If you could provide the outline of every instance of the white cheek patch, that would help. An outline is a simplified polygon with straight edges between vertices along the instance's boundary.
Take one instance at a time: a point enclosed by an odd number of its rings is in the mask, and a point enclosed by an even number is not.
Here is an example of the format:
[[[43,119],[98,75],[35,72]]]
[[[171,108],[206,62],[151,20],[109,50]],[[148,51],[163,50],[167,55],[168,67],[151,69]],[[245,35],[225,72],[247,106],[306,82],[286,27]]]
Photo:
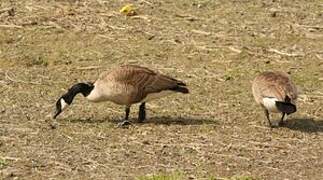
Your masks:
[[[62,111],[68,107],[68,105],[63,98],[60,100],[61,105],[61,109]]]
[[[273,97],[267,97],[263,98],[263,104],[266,109],[271,112],[278,112],[276,113],[281,112],[277,109],[276,102],[277,100],[278,102],[278,99]]]

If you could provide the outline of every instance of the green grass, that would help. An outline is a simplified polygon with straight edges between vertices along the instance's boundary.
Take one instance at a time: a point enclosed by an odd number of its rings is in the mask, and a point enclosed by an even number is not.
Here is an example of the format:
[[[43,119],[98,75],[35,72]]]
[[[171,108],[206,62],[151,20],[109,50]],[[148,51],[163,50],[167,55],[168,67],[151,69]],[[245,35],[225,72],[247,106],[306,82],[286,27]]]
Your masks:
[[[182,173],[178,171],[174,172],[169,174],[170,173],[166,173],[168,174],[164,173],[153,175],[149,175],[138,177],[137,180],[179,180],[184,179],[184,177]]]
[[[265,179],[278,178],[321,179],[322,163],[311,157],[321,157],[322,136],[322,106],[323,75],[322,52],[323,42],[322,29],[314,27],[322,25],[321,0],[304,1],[246,1],[226,0],[134,1],[139,13],[138,17],[125,17],[119,14],[119,9],[124,5],[124,1],[71,1],[3,0],[0,4],[0,10],[13,7],[17,10],[16,16],[0,13],[0,93],[2,98],[0,105],[0,147],[1,157],[14,157],[21,160],[13,162],[9,159],[0,159],[0,169],[17,171],[17,178],[32,179],[54,178],[58,179],[119,179],[123,174],[123,179],[190,179],[249,180],[254,178]],[[186,82],[191,93],[183,96],[179,94],[147,103],[147,122],[141,124],[135,123],[128,129],[117,129],[116,125],[124,115],[124,107],[109,103],[89,103],[81,95],[76,97],[72,106],[57,119],[57,129],[51,129],[47,121],[53,111],[56,100],[73,84],[77,82],[96,80],[101,72],[112,69],[122,64],[136,64],[148,67]],[[258,73],[273,70],[290,72],[293,80],[302,90],[296,113],[288,117],[288,127],[271,129],[266,128],[263,113],[252,97],[251,82]],[[27,168],[33,160],[45,166],[32,172]],[[137,121],[138,105],[131,108],[131,120]],[[282,55],[269,49],[279,52],[302,55],[298,56]],[[19,26],[23,28],[13,28],[9,25]],[[166,165],[169,169],[163,170]]]
[[[6,160],[1,158],[0,159],[0,169],[4,169],[8,164]]]

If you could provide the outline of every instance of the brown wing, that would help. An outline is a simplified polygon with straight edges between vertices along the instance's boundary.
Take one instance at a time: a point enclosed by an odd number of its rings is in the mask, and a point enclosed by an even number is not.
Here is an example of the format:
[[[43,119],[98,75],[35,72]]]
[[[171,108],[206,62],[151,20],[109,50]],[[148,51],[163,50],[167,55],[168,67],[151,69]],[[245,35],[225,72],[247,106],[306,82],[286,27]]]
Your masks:
[[[292,81],[291,80],[288,74],[281,72],[266,72],[256,77],[253,84],[253,91],[257,93],[257,95],[258,101],[264,97],[276,97],[279,101],[284,101],[286,96],[287,96],[293,100],[297,98],[297,91],[296,87]]]
[[[138,102],[145,98],[148,94],[152,93],[156,93],[160,92],[164,90],[171,90],[179,86],[184,86],[186,85],[182,82],[168,76],[157,73],[147,68],[138,66],[130,65],[125,65],[127,66],[122,66],[118,69],[109,74],[109,78],[112,78],[114,81],[125,85],[126,89],[132,90],[130,100],[131,98],[132,103]]]

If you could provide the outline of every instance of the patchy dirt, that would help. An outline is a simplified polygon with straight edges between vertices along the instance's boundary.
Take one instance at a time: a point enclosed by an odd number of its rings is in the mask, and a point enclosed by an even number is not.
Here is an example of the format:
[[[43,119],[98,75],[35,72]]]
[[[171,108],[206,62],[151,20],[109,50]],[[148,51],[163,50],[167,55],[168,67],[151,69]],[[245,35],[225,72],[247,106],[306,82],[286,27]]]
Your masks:
[[[33,0],[1,0],[0,8],[0,177],[7,179],[134,179],[156,174],[180,173],[182,179],[210,179],[218,177],[248,176],[260,179],[323,179],[323,48],[323,5],[321,0],[280,1],[188,0],[173,1],[141,0],[134,1],[100,0],[39,1]],[[148,104],[148,121],[143,124],[136,124],[128,129],[115,128],[124,113],[124,108],[110,103],[91,104],[78,95],[73,105],[59,117],[57,129],[51,129],[49,123],[54,104],[57,98],[76,82],[95,80],[100,73],[122,64],[136,64],[146,66],[185,81],[190,86],[191,94],[171,96]],[[289,72],[301,90],[297,113],[289,116],[286,127],[271,129],[266,127],[264,113],[254,102],[250,89],[252,80],[256,74],[266,70],[281,70]],[[127,17],[119,13],[120,8],[130,2],[137,8],[137,15]],[[136,120],[138,106],[133,106],[131,116]]]

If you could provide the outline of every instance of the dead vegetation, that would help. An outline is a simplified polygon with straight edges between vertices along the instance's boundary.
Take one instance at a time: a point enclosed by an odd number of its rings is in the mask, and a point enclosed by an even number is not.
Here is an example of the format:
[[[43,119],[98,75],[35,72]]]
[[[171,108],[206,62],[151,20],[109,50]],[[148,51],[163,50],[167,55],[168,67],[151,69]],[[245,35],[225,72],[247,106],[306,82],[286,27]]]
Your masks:
[[[322,111],[323,87],[322,79],[323,73],[323,31],[322,4],[321,0],[305,1],[254,1],[194,0],[168,1],[143,0],[131,1],[139,11],[136,16],[125,16],[119,13],[120,8],[130,1],[85,0],[81,1],[75,0],[63,1],[5,0],[0,2],[0,172],[1,178],[38,179],[50,178],[61,179],[143,179],[153,176],[186,179],[212,179],[235,176],[250,177],[261,179],[322,179],[323,161],[323,115]],[[173,96],[148,104],[148,122],[125,129],[116,129],[116,123],[123,113],[123,108],[110,103],[90,104],[80,97],[76,99],[74,105],[60,117],[58,129],[51,129],[48,123],[56,98],[75,82],[93,80],[103,71],[122,64],[138,64],[150,67],[186,81],[192,91],[189,96]],[[290,117],[286,127],[275,129],[264,127],[265,120],[260,108],[254,103],[250,90],[250,82],[258,72],[272,69],[289,72],[301,90],[298,112]],[[136,118],[135,111],[130,115]]]

